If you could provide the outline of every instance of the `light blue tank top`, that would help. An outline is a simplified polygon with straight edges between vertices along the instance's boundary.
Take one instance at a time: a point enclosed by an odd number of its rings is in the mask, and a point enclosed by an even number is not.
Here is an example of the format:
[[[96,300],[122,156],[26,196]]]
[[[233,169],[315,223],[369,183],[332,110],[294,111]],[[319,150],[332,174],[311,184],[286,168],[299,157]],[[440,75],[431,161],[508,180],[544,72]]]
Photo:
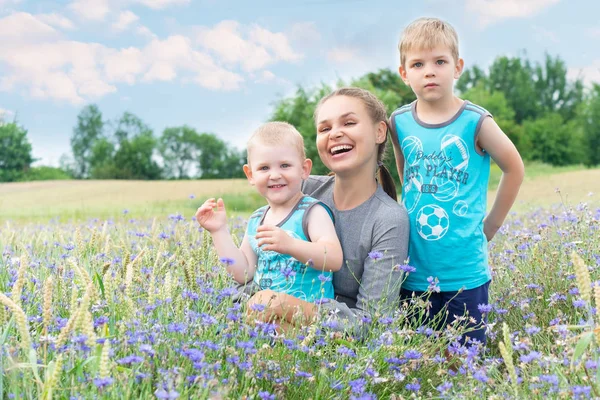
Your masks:
[[[491,279],[488,263],[487,241],[483,232],[483,221],[486,211],[490,158],[487,153],[480,154],[476,149],[475,140],[484,119],[490,115],[485,109],[466,101],[456,115],[447,122],[439,124],[428,124],[418,119],[416,111],[417,101],[396,110],[391,117],[392,132],[396,135],[404,156],[403,187],[402,201],[408,212],[411,225],[409,252],[409,264],[417,269],[409,275],[403,285],[407,290],[426,291],[429,285],[427,277],[438,277],[440,291],[456,291],[462,288],[468,290],[482,285]]]
[[[262,224],[269,206],[264,206],[253,213],[248,221],[247,234],[251,246],[257,256],[257,267],[253,280],[263,289],[268,289],[278,292],[286,293],[309,302],[313,302],[321,298],[334,298],[334,293],[331,272],[320,271],[308,266],[289,255],[279,253],[272,251],[263,251],[257,244],[256,235],[258,226]],[[323,203],[309,196],[304,196],[291,211],[289,215],[277,225],[289,235],[294,238],[310,242],[308,231],[307,216],[310,209],[316,205],[322,206],[328,211],[333,221],[333,215],[330,209]]]

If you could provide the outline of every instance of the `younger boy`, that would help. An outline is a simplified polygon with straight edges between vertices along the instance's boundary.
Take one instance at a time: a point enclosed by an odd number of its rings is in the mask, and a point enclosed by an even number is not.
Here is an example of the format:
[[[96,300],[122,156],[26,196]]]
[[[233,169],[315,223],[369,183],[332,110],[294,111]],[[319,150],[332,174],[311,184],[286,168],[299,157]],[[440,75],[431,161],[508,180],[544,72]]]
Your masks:
[[[485,343],[485,333],[482,327],[485,317],[478,305],[488,305],[488,292],[491,276],[488,264],[487,245],[502,224],[516,197],[524,176],[524,167],[518,151],[485,109],[453,95],[454,80],[459,78],[465,62],[458,56],[458,36],[451,25],[436,18],[419,18],[407,26],[399,42],[400,60],[399,72],[404,82],[412,88],[417,100],[396,110],[390,118],[397,168],[403,184],[403,202],[408,211],[411,224],[411,236],[409,250],[409,262],[417,270],[407,276],[400,297],[409,298],[414,291],[418,296],[429,290],[431,306],[429,319],[447,307],[446,315],[442,316],[439,328],[468,313],[471,328],[475,328],[464,336]],[[486,200],[491,156],[503,173],[492,209],[486,217]],[[435,278],[439,279],[439,286],[435,286]]]
[[[243,284],[253,280],[260,288],[288,294],[309,302],[314,302],[322,298],[334,298],[331,273],[341,268],[343,257],[332,219],[332,214],[326,205],[300,192],[302,181],[308,178],[312,165],[311,159],[306,159],[302,135],[291,125],[283,122],[270,122],[263,125],[252,135],[247,146],[248,163],[243,168],[248,180],[266,200],[268,205],[256,210],[250,217],[245,235],[239,249],[235,245],[228,230],[225,206],[222,199],[209,199],[197,210],[196,219],[203,228],[210,232],[219,257],[226,259],[226,269],[238,283]]]

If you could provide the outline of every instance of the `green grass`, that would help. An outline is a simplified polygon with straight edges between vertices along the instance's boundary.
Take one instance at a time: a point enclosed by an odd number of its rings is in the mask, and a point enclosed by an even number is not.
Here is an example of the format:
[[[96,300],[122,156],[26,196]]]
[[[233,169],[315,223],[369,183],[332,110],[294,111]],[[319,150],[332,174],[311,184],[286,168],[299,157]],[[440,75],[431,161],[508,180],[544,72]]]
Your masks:
[[[582,165],[554,166],[538,162],[525,162],[525,179],[529,180],[560,173],[578,171],[587,169]],[[500,181],[502,173],[498,165],[492,162],[490,170],[489,187],[490,191],[496,189]]]

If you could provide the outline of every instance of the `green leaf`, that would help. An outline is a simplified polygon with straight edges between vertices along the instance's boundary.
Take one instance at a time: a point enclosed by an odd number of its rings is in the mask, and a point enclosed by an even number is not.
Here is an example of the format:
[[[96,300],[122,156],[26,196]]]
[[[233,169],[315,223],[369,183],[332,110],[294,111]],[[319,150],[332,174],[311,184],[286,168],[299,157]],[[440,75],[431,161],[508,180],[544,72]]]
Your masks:
[[[42,383],[42,380],[40,379],[37,360],[37,354],[35,349],[34,348],[30,348],[29,350],[29,354],[28,354],[30,366],[33,372],[34,376],[39,383]]]
[[[582,335],[576,345],[571,364],[571,368],[575,367],[574,366],[575,361],[580,358],[583,354],[585,350],[591,342],[593,338],[593,333],[592,331],[582,334]]]

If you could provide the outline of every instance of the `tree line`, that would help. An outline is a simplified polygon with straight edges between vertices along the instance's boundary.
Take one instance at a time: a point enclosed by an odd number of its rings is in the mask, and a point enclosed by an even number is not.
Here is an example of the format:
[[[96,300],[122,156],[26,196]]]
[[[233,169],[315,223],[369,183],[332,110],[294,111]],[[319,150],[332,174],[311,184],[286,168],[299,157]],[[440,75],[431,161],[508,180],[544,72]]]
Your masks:
[[[230,146],[213,133],[200,133],[188,125],[166,128],[159,137],[138,117],[128,111],[115,121],[105,121],[98,107],[92,104],[85,107],[78,115],[71,139],[71,156],[63,156],[60,168],[40,167],[32,168],[31,146],[26,137],[27,131],[16,122],[6,123],[0,122],[0,181],[67,178],[88,179],[155,179],[226,178],[243,177],[242,166],[245,161],[245,153]],[[589,166],[600,166],[600,84],[594,83],[586,87],[581,76],[569,79],[566,63],[557,56],[546,55],[542,62],[531,62],[525,54],[497,57],[486,72],[476,65],[465,70],[456,85],[456,91],[461,98],[474,102],[490,111],[499,125],[515,144],[525,160],[538,161],[553,165],[579,164]],[[270,120],[286,121],[296,126],[304,137],[308,155],[314,162],[313,173],[322,174],[329,172],[319,159],[315,144],[316,134],[313,118],[315,108],[320,98],[335,88],[324,84],[314,88],[299,87],[293,96],[277,99]],[[365,75],[350,82],[337,82],[337,87],[349,85],[361,87],[371,91],[383,101],[389,113],[415,99],[411,89],[404,84],[395,70],[383,69]],[[390,148],[386,163],[397,179],[396,170]]]

